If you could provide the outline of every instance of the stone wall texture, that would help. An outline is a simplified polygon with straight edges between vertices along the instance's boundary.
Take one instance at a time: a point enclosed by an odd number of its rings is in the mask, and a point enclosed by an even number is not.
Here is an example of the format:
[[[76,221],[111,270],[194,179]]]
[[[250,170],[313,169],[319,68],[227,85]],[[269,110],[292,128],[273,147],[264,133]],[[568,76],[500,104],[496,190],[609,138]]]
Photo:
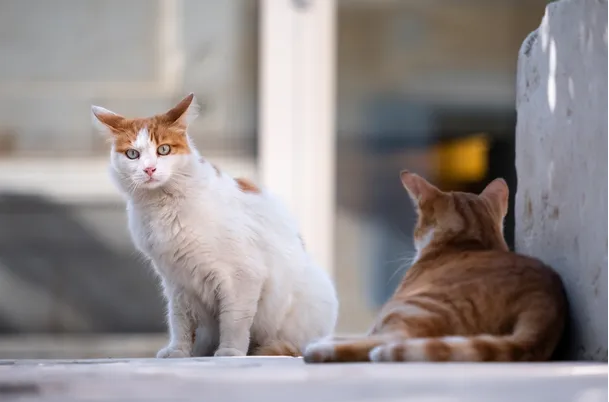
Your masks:
[[[607,111],[607,0],[562,0],[548,5],[540,27],[528,36],[521,48],[518,60],[516,158],[518,185],[516,197],[516,250],[539,258],[559,272],[565,284],[571,308],[566,358],[607,361],[607,263],[607,165]]]

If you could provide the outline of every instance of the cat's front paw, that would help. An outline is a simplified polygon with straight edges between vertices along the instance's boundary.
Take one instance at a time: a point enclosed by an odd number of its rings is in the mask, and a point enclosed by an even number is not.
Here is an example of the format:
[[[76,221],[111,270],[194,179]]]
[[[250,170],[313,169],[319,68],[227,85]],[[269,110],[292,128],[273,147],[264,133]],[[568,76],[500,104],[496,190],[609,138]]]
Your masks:
[[[239,356],[243,356],[247,355],[243,352],[235,348],[220,348],[215,352],[214,356],[216,357]]]
[[[158,351],[156,358],[182,358],[191,357],[191,353],[187,347],[183,347],[170,345]]]

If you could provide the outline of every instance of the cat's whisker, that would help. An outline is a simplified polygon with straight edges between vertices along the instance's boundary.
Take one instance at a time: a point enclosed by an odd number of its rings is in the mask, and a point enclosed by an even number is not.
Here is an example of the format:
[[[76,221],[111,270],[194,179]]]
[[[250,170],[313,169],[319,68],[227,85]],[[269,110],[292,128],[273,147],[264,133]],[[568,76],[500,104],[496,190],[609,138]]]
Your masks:
[[[400,257],[399,257],[393,260],[389,260],[384,263],[387,264],[391,264],[397,262],[401,262],[399,263],[406,261],[404,260],[409,260],[413,258],[409,255],[405,255]]]
[[[414,255],[412,256],[406,256],[406,257],[402,259],[401,264],[399,264],[387,281],[387,284],[391,282],[395,277],[398,273],[403,272],[403,271],[411,266],[415,257]]]

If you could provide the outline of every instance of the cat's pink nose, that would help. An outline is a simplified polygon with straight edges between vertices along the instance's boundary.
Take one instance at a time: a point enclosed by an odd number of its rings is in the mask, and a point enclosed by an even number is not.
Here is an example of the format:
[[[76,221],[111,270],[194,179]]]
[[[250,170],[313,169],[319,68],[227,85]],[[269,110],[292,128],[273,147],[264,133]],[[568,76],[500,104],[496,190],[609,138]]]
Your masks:
[[[156,170],[156,168],[152,167],[146,167],[148,168],[144,168],[145,173],[149,176],[151,177]]]

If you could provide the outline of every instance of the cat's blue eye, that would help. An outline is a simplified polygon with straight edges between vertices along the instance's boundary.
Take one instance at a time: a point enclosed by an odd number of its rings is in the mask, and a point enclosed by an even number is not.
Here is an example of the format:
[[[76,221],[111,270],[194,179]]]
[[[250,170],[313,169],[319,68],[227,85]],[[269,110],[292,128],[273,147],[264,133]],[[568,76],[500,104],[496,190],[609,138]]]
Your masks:
[[[140,157],[140,153],[137,150],[133,149],[128,149],[125,153],[125,154],[128,158],[132,160],[136,159]]]
[[[170,145],[166,144],[162,144],[164,145],[160,145],[157,149],[157,153],[162,156],[167,155],[170,153],[171,149]]]

